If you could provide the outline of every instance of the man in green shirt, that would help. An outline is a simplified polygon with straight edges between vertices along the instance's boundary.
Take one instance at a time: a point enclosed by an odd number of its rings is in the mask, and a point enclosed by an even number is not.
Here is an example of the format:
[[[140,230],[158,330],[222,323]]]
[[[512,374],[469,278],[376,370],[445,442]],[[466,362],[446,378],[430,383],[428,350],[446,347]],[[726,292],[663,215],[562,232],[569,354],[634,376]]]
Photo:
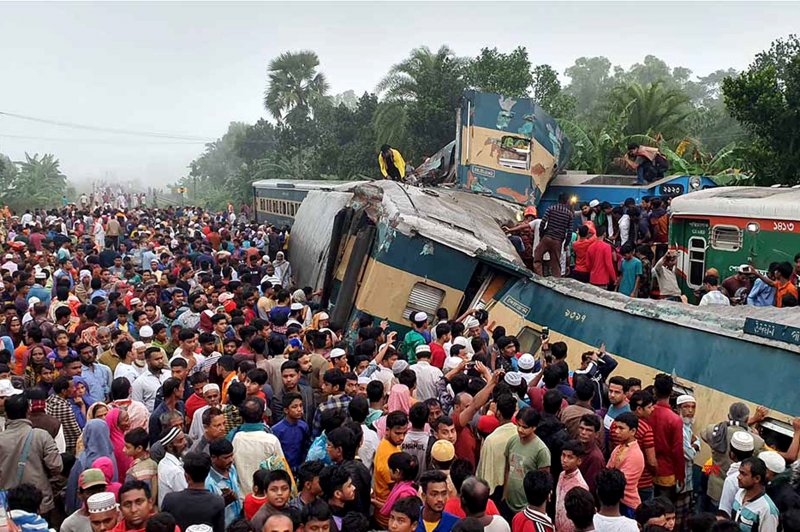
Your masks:
[[[549,450],[542,440],[536,436],[535,432],[540,418],[538,412],[531,408],[523,408],[517,415],[517,434],[510,439],[506,447],[505,456],[508,467],[506,472],[505,491],[505,501],[513,512],[517,513],[523,510],[528,503],[524,488],[524,478],[528,472],[538,470],[549,473],[551,458]]]
[[[424,333],[428,327],[428,315],[424,312],[416,312],[411,315],[411,320],[413,329],[406,333],[401,347],[401,351],[406,357],[408,363],[412,365],[416,363],[416,348],[421,345],[426,345],[430,342],[426,340]]]

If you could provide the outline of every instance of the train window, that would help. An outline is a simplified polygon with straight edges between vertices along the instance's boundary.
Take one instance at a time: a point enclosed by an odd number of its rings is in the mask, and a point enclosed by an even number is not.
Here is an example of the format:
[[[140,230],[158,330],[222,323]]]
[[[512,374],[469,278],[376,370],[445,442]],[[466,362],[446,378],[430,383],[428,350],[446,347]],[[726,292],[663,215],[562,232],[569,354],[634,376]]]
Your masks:
[[[742,233],[740,229],[734,226],[717,225],[712,228],[711,247],[718,250],[731,251],[737,251],[741,248],[742,242]]]
[[[526,326],[521,329],[517,335],[517,338],[520,344],[520,349],[521,353],[526,353],[535,354],[540,348],[542,343],[541,336],[541,332]]]
[[[760,434],[769,446],[780,451],[786,452],[791,444],[794,432],[791,423],[767,416],[760,424]]]
[[[410,319],[412,313],[419,312],[424,312],[430,316],[434,316],[437,310],[441,305],[445,295],[445,291],[439,288],[420,282],[415,284],[410,293],[406,307],[403,313],[403,318]]]
[[[687,278],[687,285],[692,288],[698,288],[702,286],[705,273],[705,265],[706,243],[705,239],[700,237],[693,237],[689,239],[687,250],[688,254],[689,268]]]
[[[530,168],[531,149],[531,143],[530,139],[512,136],[503,136],[500,141],[500,150],[498,162],[501,166],[522,170],[526,170]]]

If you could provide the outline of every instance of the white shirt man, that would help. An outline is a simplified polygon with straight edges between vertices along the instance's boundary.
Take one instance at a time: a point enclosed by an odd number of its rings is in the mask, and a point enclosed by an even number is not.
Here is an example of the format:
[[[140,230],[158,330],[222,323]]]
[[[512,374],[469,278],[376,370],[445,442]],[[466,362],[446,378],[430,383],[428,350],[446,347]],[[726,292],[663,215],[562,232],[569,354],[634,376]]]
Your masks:
[[[174,427],[159,441],[167,451],[164,457],[158,464],[158,503],[160,507],[163,503],[163,499],[167,494],[181,491],[187,488],[188,486],[181,460],[169,450],[173,448],[168,446],[179,439],[183,439],[183,446],[185,449],[185,437],[180,428]]]
[[[417,377],[416,396],[419,401],[424,401],[428,399],[437,397],[436,389],[436,385],[443,376],[442,370],[430,364],[431,352],[429,345],[421,345],[416,348],[417,363],[409,367],[415,373]]]
[[[163,383],[171,376],[170,372],[162,370],[155,375],[149,368],[138,377],[132,385],[131,399],[143,403],[147,408],[151,414],[155,407],[155,400],[157,392]]]

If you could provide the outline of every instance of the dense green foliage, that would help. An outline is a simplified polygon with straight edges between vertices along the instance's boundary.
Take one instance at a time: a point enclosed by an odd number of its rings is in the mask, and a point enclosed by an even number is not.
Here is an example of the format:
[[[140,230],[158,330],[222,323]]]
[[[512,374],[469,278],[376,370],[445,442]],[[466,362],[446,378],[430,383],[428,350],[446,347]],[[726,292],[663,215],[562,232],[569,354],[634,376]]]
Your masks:
[[[60,170],[58,160],[51,154],[40,155],[36,153],[32,156],[26,153],[24,161],[12,161],[4,155],[0,154],[0,204],[9,206],[12,210],[19,211],[29,208],[50,207],[60,206],[62,196],[68,193],[67,178]]]
[[[737,77],[726,78],[722,83],[725,102],[732,116],[740,122],[756,139],[748,149],[748,156],[759,168],[758,181],[763,184],[779,183],[794,184],[800,181],[800,95],[800,39],[793,35],[787,39],[775,41],[768,51],[760,53],[748,69]]]
[[[795,36],[777,41],[742,74],[725,68],[697,77],[687,68],[670,66],[651,54],[627,69],[614,65],[605,57],[580,57],[564,72],[567,82],[563,86],[556,71],[547,64],[533,65],[524,46],[508,52],[486,47],[474,58],[460,57],[446,45],[434,50],[424,47],[414,48],[406,59],[391,67],[372,93],[331,95],[319,58],[312,51],[286,52],[269,62],[263,105],[273,121],[261,120],[252,125],[232,123],[224,136],[212,144],[192,163],[190,173],[180,183],[189,187],[191,200],[217,207],[229,201],[248,202],[252,180],[272,178],[321,179],[353,179],[377,177],[377,148],[385,142],[398,148],[413,167],[452,140],[455,133],[455,111],[463,91],[468,88],[534,99],[561,123],[576,148],[568,167],[602,174],[625,171],[618,162],[629,141],[658,145],[671,161],[675,172],[706,173],[725,183],[744,183],[754,176],[760,184],[797,182],[800,159],[800,44]]]

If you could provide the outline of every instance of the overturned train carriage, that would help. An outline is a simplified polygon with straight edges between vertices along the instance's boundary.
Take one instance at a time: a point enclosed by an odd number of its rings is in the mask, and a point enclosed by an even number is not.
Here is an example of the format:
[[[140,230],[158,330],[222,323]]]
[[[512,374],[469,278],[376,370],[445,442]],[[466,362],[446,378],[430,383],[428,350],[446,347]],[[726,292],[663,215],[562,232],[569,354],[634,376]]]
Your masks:
[[[800,407],[791,392],[800,374],[800,320],[783,310],[740,307],[701,308],[663,301],[632,299],[567,279],[540,278],[527,271],[499,226],[515,217],[518,207],[494,198],[459,191],[410,187],[389,181],[380,181],[328,192],[311,190],[298,211],[292,238],[292,257],[302,285],[322,287],[334,321],[347,328],[360,313],[369,313],[377,321],[385,319],[402,335],[409,328],[409,314],[420,310],[431,314],[439,307],[447,307],[452,317],[473,306],[489,309],[491,320],[519,338],[523,353],[538,351],[542,327],[550,327],[550,340],[568,343],[570,368],[579,367],[581,354],[605,343],[608,352],[620,362],[616,373],[650,383],[658,372],[674,374],[681,385],[677,391],[692,393],[699,399],[696,426],[724,420],[730,403],[741,400],[753,408],[760,403],[772,410],[771,418],[762,427],[767,441],[786,449],[792,436],[790,417],[800,415]]]
[[[512,245],[500,229],[501,224],[514,220],[518,207],[499,200],[455,190],[410,187],[391,181],[377,181],[372,183],[355,185],[349,190],[332,193],[310,192],[298,212],[293,233],[292,259],[300,266],[301,283],[323,288],[323,296],[329,304],[334,322],[348,325],[360,313],[368,313],[378,320],[387,319],[394,330],[403,333],[410,325],[409,314],[421,310],[431,315],[440,307],[446,307],[452,315],[470,306],[484,305],[511,279],[526,275],[527,271]]]
[[[676,393],[690,393],[698,399],[696,427],[725,420],[730,404],[736,401],[746,402],[754,413],[756,405],[764,405],[771,410],[770,418],[762,424],[762,432],[769,443],[786,450],[791,440],[791,417],[800,415],[800,406],[792,392],[800,375],[800,347],[791,334],[800,331],[800,318],[781,309],[742,307],[698,307],[672,302],[630,298],[569,279],[531,277],[511,283],[496,294],[488,308],[492,319],[525,340],[527,349],[538,349],[541,327],[550,327],[550,342],[563,341],[569,345],[569,368],[579,367],[582,352],[597,349],[603,343],[620,364],[614,374],[640,378],[645,386],[660,372],[671,374],[677,379]]]

